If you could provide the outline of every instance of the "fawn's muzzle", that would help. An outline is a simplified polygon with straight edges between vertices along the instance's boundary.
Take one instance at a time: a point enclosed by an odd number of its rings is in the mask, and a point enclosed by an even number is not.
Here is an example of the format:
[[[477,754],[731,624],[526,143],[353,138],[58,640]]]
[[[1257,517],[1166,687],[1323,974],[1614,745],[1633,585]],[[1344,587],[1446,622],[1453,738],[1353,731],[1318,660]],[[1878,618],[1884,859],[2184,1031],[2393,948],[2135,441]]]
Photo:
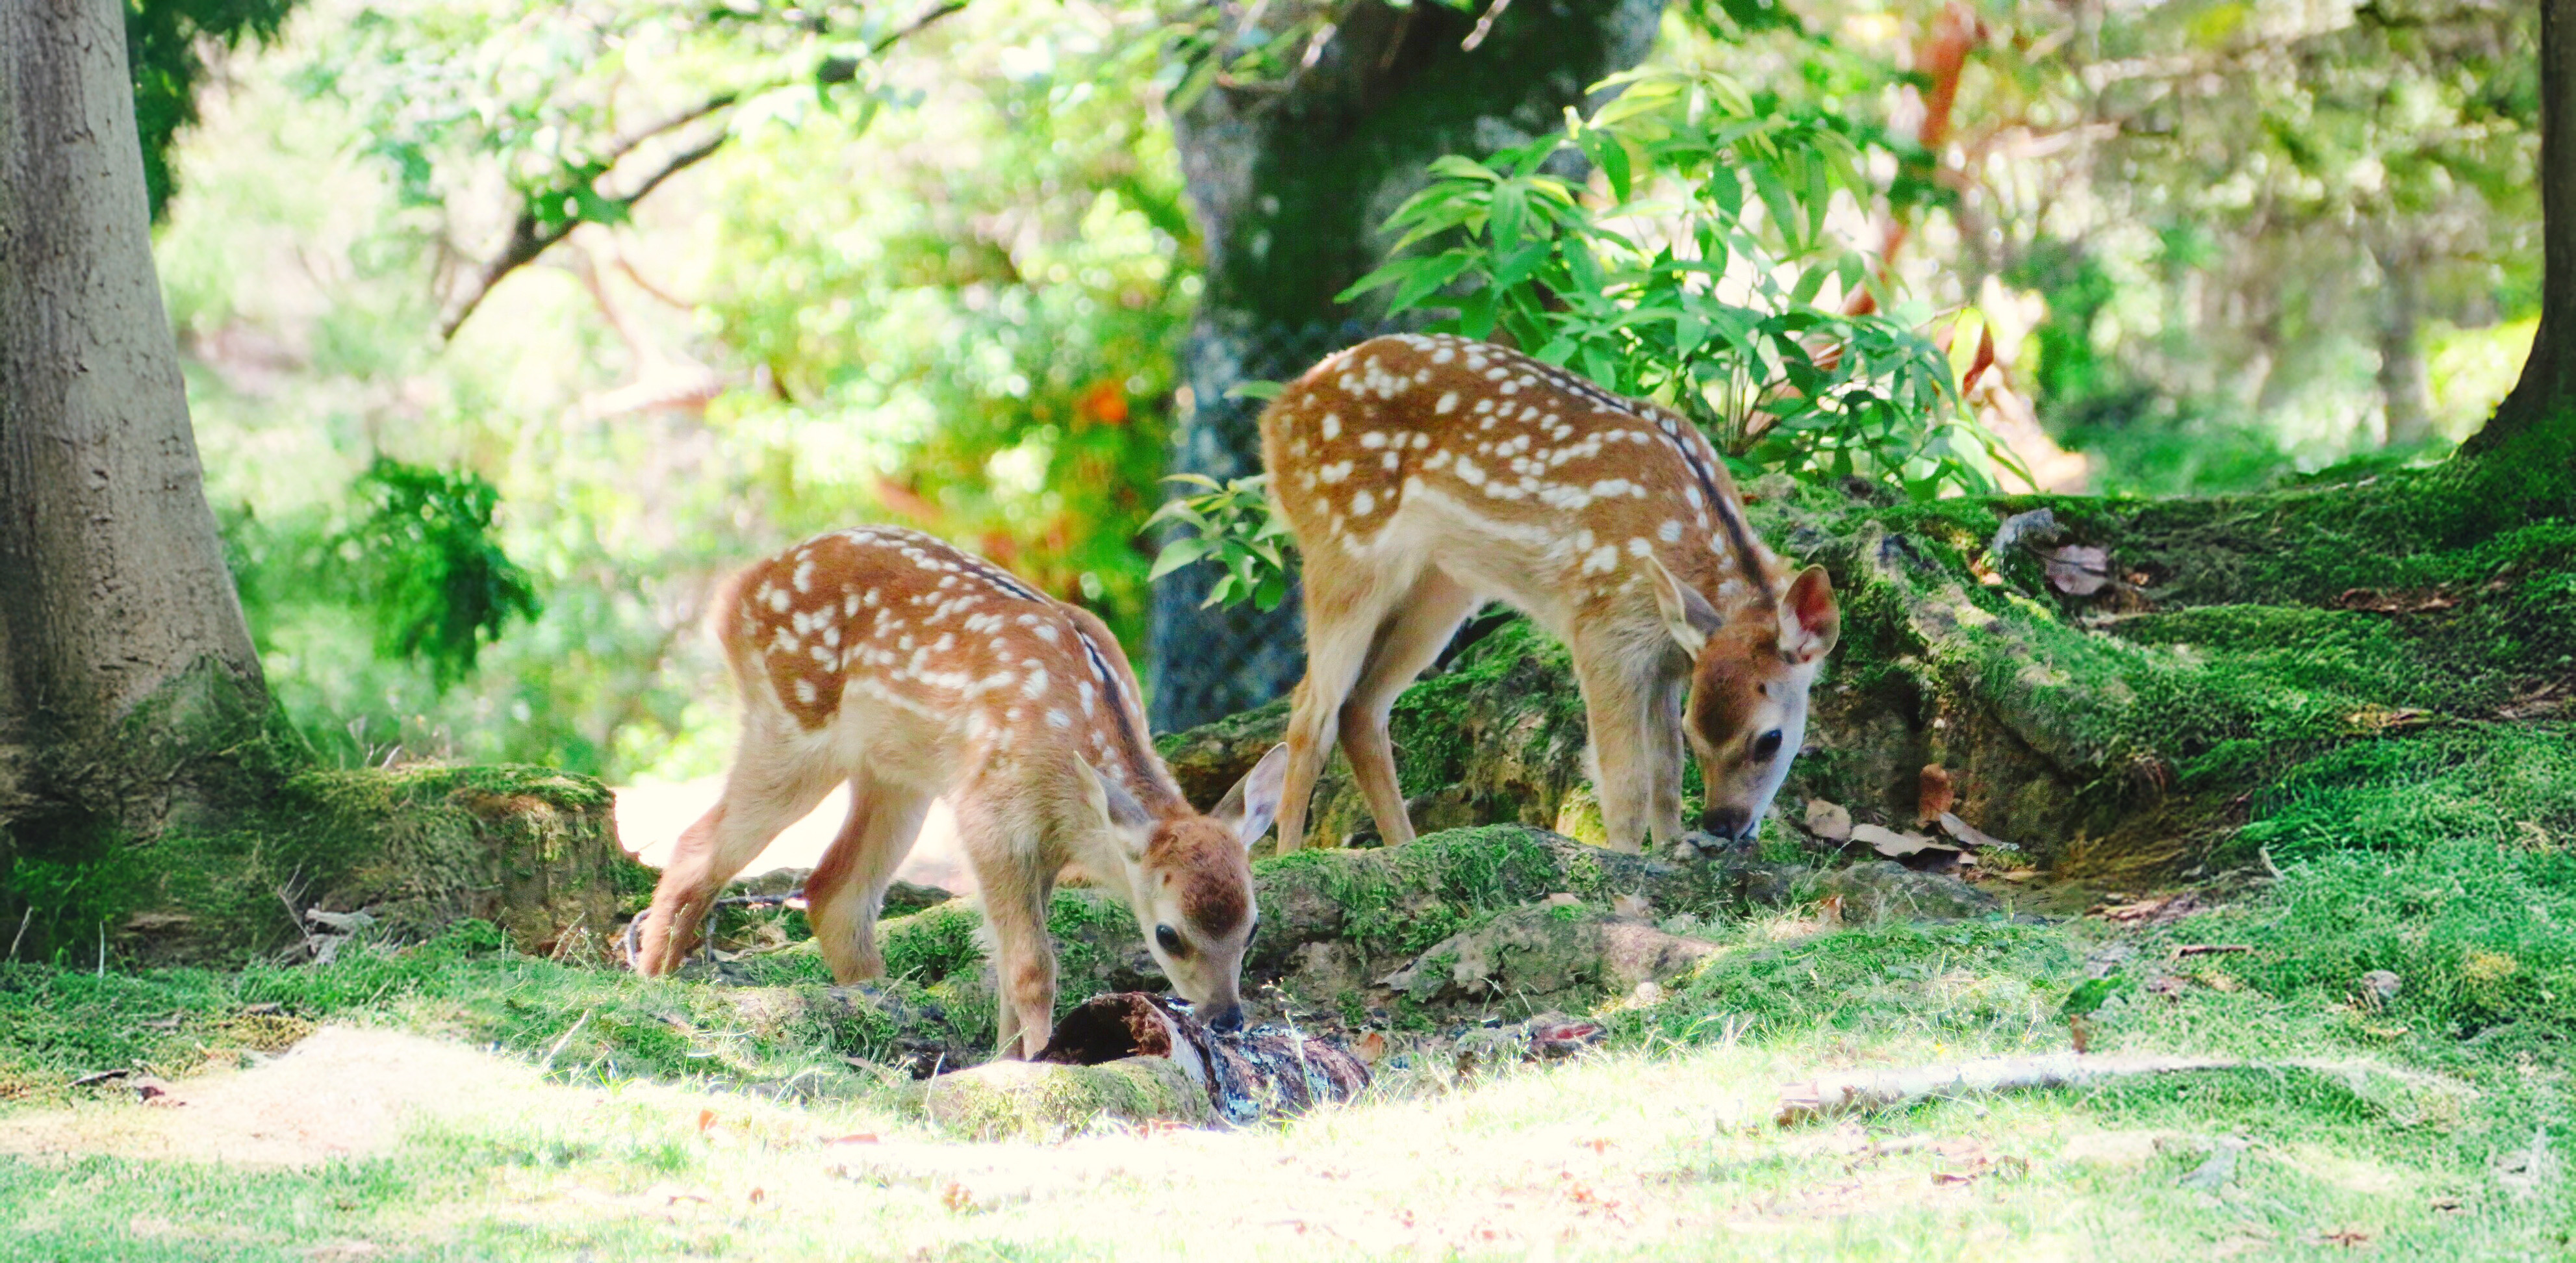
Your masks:
[[[1722,805],[1705,809],[1700,819],[1700,828],[1704,831],[1722,838],[1738,841],[1751,841],[1758,829],[1759,818],[1748,809],[1739,806]]]

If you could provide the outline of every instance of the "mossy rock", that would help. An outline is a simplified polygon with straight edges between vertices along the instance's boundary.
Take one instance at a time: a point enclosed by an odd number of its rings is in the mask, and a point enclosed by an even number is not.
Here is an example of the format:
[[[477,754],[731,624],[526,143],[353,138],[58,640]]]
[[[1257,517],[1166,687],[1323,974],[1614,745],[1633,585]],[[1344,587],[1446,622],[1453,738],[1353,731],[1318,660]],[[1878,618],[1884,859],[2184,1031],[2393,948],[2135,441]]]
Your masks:
[[[951,1018],[947,1006],[920,986],[898,983],[842,987],[813,984],[725,989],[720,993],[733,1006],[745,1031],[760,1041],[827,1047],[837,1052],[927,1075],[940,1066],[972,1065],[990,1052],[989,1042]]]
[[[1509,910],[1476,929],[1443,940],[1387,980],[1391,989],[1420,1005],[1454,1004],[1495,1005],[1516,1018],[1562,1006],[1579,1010],[1605,996],[1631,992],[1644,982],[1666,983],[1685,975],[1721,949],[1715,943],[1668,934],[1651,925],[1617,919],[1598,904],[1536,904]]]
[[[1246,984],[1253,987],[1298,975],[1308,945],[1341,942],[1354,950],[1358,969],[1373,979],[1401,966],[1425,949],[1500,912],[1565,891],[1604,905],[1615,895],[1642,895],[1659,915],[1709,912],[1775,900],[1787,890],[1792,870],[1744,859],[1686,863],[1614,852],[1529,826],[1502,825],[1433,833],[1399,848],[1307,852],[1255,862],[1255,896],[1262,916],[1245,961]],[[1129,909],[1100,891],[1079,888],[1057,891],[1049,923],[1058,953],[1058,1012],[1093,994],[1166,987]],[[880,941],[891,977],[941,993],[958,988],[958,1004],[989,1003],[980,914],[970,900],[961,899],[881,924]]]
[[[1992,895],[1949,875],[1914,871],[1892,861],[1879,860],[1828,871],[1819,878],[1817,894],[1841,899],[1841,919],[1856,925],[1889,920],[1943,921],[1982,917],[2000,910],[2000,902]]]
[[[933,1078],[926,1089],[924,1106],[928,1119],[943,1131],[973,1141],[1020,1139],[1054,1141],[1116,1123],[1173,1122],[1212,1126],[1217,1120],[1205,1089],[1194,1083],[1178,1063],[1165,1057],[1131,1057],[1091,1066],[1000,1060]]]
[[[309,770],[291,775],[255,816],[208,837],[173,829],[79,865],[51,866],[20,855],[9,872],[9,892],[40,910],[86,879],[84,915],[106,923],[119,952],[146,964],[231,964],[302,941],[288,910],[368,911],[378,934],[396,941],[419,941],[463,920],[483,920],[501,928],[521,952],[602,960],[621,907],[654,880],[617,845],[609,792],[595,780],[542,767],[420,764],[389,769]]]

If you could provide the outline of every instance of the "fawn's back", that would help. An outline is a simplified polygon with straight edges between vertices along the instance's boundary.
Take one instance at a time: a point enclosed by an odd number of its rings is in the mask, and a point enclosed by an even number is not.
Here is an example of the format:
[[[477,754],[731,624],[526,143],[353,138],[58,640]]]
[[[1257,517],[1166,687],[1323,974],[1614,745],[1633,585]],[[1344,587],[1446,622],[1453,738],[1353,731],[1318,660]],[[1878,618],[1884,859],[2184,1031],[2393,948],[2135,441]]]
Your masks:
[[[856,743],[845,752],[936,791],[955,775],[998,757],[1032,762],[1067,755],[1081,758],[1141,800],[1178,799],[1177,788],[1145,742],[1134,677],[1116,641],[1093,615],[1045,595],[1001,569],[925,534],[891,527],[860,527],[819,536],[751,567],[733,582],[730,612],[718,628],[750,708],[786,721],[815,742]]]
[[[1312,566],[1424,557],[1486,594],[1506,596],[1559,628],[1589,606],[1632,605],[1643,586],[1639,561],[1651,556],[1724,599],[1757,595],[1714,563],[1738,545],[1721,534],[1741,524],[1735,489],[1717,456],[1694,426],[1667,410],[1616,396],[1559,369],[1498,346],[1448,335],[1391,335],[1364,342],[1325,360],[1284,390],[1263,417],[1264,450],[1275,496]],[[1740,544],[1770,569],[1777,563],[1748,539]]]

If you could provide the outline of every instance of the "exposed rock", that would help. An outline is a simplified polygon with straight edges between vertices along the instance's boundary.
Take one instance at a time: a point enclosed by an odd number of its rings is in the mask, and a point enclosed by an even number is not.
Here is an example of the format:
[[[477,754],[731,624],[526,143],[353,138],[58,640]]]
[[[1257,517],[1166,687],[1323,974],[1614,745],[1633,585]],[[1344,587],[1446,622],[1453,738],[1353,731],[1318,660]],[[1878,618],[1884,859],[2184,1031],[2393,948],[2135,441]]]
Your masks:
[[[1881,860],[1825,872],[1819,880],[1819,892],[1828,897],[1840,896],[1843,918],[1856,924],[1889,919],[1951,920],[1982,916],[1999,908],[1996,898],[1956,878],[1940,874],[1915,871],[1894,862]]]

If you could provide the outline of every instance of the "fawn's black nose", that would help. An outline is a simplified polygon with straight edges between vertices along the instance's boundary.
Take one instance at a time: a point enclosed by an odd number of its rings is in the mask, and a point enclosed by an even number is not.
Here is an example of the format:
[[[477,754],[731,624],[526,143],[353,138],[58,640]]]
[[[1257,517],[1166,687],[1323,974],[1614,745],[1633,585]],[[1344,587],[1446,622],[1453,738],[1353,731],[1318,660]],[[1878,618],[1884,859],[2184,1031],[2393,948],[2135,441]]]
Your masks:
[[[1215,1011],[1208,1018],[1208,1027],[1219,1032],[1232,1032],[1242,1028],[1245,1018],[1243,1007],[1238,1001]]]
[[[1758,821],[1751,811],[1739,806],[1722,805],[1711,807],[1704,811],[1700,819],[1700,829],[1718,837],[1740,841],[1750,840],[1758,827]]]

